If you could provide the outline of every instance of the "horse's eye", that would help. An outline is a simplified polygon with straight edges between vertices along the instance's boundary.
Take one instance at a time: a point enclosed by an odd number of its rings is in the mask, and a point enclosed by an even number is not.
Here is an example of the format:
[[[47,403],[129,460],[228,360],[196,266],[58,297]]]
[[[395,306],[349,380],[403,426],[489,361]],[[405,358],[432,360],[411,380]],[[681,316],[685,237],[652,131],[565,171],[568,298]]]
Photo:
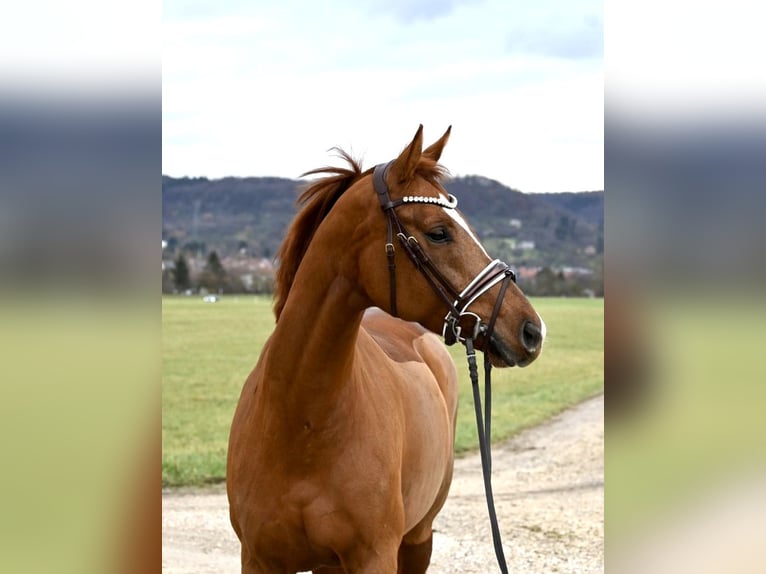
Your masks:
[[[425,234],[428,240],[433,243],[446,243],[451,241],[451,237],[445,228],[441,227],[438,227],[426,233]]]

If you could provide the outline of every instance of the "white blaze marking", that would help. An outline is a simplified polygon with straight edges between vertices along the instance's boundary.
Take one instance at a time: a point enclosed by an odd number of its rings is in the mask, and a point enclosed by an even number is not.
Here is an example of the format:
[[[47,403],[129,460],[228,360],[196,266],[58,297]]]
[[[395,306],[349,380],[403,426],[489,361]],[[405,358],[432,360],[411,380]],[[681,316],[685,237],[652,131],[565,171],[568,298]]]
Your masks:
[[[460,213],[455,209],[443,208],[447,215],[451,217],[456,223],[462,227],[475,242],[480,248],[487,258],[491,259],[485,249]]]
[[[490,257],[483,246],[460,213],[456,209],[443,207],[448,216],[452,218],[459,226],[463,228],[479,247],[489,260]],[[536,312],[540,321],[541,329],[541,346],[545,339],[547,330],[546,324],[540,315]]]

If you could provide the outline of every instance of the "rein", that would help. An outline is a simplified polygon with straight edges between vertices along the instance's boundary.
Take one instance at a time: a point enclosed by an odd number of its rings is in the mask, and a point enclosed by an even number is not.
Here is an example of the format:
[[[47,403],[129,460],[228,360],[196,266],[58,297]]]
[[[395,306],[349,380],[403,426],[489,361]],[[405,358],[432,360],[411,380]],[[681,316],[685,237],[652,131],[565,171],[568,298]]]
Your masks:
[[[407,196],[397,200],[391,200],[385,178],[391,162],[374,167],[373,184],[381,206],[387,218],[387,238],[385,247],[388,264],[390,285],[390,314],[397,317],[394,233],[417,270],[421,272],[436,294],[444,301],[449,310],[444,320],[442,335],[447,346],[459,341],[465,344],[473,394],[484,485],[495,554],[502,574],[508,574],[494,503],[491,480],[491,365],[488,353],[484,351],[485,396],[483,416],[474,341],[480,335],[485,336],[485,346],[489,345],[499,311],[509,283],[516,280],[515,274],[506,263],[496,259],[489,263],[462,291],[458,291],[441,273],[424,251],[415,237],[407,233],[396,213],[395,208],[406,203],[436,204],[450,210],[457,207],[457,199],[450,194],[446,200],[442,197]],[[467,310],[469,306],[497,283],[502,283],[488,323],[484,323],[478,315]],[[465,329],[459,322],[464,317],[471,317],[474,321],[472,329]],[[468,336],[463,336],[464,331],[468,331]]]

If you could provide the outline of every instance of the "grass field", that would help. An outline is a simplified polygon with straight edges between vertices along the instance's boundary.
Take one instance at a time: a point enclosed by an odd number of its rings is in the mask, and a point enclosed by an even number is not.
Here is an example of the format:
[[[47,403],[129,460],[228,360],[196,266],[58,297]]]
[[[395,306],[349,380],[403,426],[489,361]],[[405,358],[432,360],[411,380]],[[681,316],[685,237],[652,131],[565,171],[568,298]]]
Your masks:
[[[163,486],[197,485],[222,481],[225,477],[225,461],[229,427],[243,382],[258,358],[261,347],[273,328],[270,297],[226,296],[215,304],[203,304],[200,297],[175,297],[165,296],[162,307],[163,346],[162,393]],[[507,438],[523,429],[537,424],[568,407],[603,391],[603,299],[539,298],[531,301],[546,322],[548,331],[544,352],[536,362],[524,369],[493,370],[493,441]],[[478,448],[470,385],[463,346],[449,348],[459,368],[461,389],[455,451],[460,453]]]

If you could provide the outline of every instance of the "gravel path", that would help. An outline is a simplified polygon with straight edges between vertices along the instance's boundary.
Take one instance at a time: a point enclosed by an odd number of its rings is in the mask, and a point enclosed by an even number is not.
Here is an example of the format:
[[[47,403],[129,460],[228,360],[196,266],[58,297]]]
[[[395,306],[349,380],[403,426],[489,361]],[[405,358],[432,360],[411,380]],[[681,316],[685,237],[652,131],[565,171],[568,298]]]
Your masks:
[[[579,405],[493,449],[493,485],[498,516],[510,572],[527,574],[570,573],[587,574],[604,572],[603,481],[603,415],[604,397],[600,395]],[[163,574],[239,573],[239,543],[228,521],[228,507],[223,485],[213,489],[163,492]],[[497,571],[484,496],[479,456],[475,454],[457,460],[450,495],[435,523],[434,545],[430,573],[439,574],[450,573],[483,574]]]

